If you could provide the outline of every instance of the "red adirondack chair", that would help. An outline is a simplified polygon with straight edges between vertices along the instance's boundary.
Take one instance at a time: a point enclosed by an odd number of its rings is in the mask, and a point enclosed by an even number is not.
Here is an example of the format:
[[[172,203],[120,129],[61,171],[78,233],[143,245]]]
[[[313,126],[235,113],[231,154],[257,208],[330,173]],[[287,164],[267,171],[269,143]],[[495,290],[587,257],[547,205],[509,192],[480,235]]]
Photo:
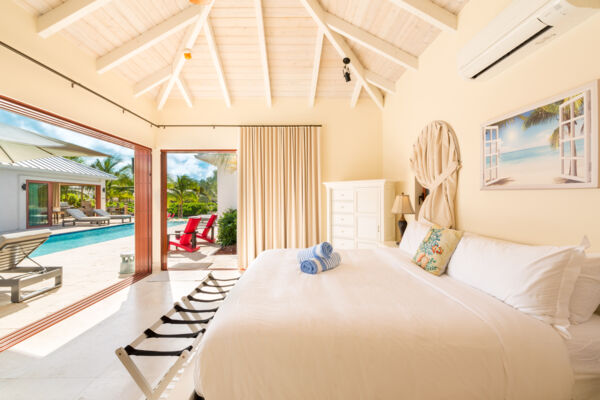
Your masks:
[[[198,225],[201,219],[200,217],[193,217],[189,218],[185,228],[183,232],[180,231],[175,233],[176,235],[176,239],[171,241],[169,236],[173,234],[168,234],[169,246],[169,250],[172,245],[185,251],[190,252],[195,252],[200,248],[197,244],[196,238]]]
[[[211,215],[208,221],[206,226],[202,232],[202,233],[196,235],[198,239],[201,239],[206,241],[210,243],[215,243],[214,234],[214,225],[216,221],[218,215],[214,214],[212,215]],[[209,235],[210,232],[210,237]]]

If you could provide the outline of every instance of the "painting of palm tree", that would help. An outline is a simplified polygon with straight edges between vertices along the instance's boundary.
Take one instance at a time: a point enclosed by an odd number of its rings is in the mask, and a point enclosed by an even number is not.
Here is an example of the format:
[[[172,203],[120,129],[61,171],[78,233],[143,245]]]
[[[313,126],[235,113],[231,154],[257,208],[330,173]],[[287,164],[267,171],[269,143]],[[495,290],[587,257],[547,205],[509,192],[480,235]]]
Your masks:
[[[597,186],[597,82],[522,111],[487,123],[482,127],[482,189],[572,188]]]

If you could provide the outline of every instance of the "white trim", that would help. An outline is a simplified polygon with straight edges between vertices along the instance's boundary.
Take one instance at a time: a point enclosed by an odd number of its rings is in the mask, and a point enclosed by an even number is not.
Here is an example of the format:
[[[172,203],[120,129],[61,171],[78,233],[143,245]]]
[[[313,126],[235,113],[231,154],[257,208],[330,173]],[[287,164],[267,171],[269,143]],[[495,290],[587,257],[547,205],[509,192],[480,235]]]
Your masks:
[[[316,23],[320,30],[322,30],[329,41],[341,57],[346,57],[350,58],[351,62],[349,66],[354,78],[358,80],[369,95],[380,109],[383,109],[384,103],[384,97],[380,91],[365,79],[366,70],[360,62],[358,57],[340,34],[331,30],[325,22],[326,14],[322,7],[317,0],[299,0]]]
[[[592,188],[598,188],[598,157],[599,151],[598,144],[599,128],[598,119],[599,115],[598,90],[599,80],[594,80],[576,88],[567,91],[560,94],[518,109],[487,121],[481,125],[481,129],[494,124],[498,122],[548,104],[589,91],[590,98],[589,105],[591,110],[589,127],[590,131],[590,156],[591,168],[590,182],[533,186],[529,185],[521,185],[499,186],[495,185],[489,186],[485,185],[483,173],[480,170],[480,190],[512,190],[535,189],[569,189]],[[482,160],[480,165],[483,165],[483,146],[481,146],[481,156]]]
[[[265,94],[268,108],[272,107],[272,98],[269,69],[265,35],[264,24],[263,12],[262,7],[262,0],[254,0],[256,15],[259,46],[261,61],[263,69],[263,75],[265,87]]]
[[[220,56],[216,43],[212,26],[208,17],[204,26],[204,32],[208,45],[210,53],[214,63],[219,82],[227,107],[231,107],[231,101],[230,96],[225,77],[225,74]]]
[[[442,7],[429,0],[389,0],[396,5],[413,14],[430,24],[441,30],[450,31],[456,31],[458,26],[458,17]]]
[[[315,103],[316,94],[317,88],[320,69],[320,64],[322,53],[324,38],[324,32],[321,30],[319,30],[316,39],[314,57],[312,77],[309,98],[309,106],[313,107]]]
[[[405,51],[398,48],[392,44],[383,40],[360,28],[330,13],[325,13],[325,21],[332,30],[384,57],[401,66],[413,70],[417,70],[419,63],[417,57]]]
[[[36,21],[38,34],[43,38],[47,38],[92,13],[113,0],[69,0],[39,16]]]
[[[192,6],[164,21],[106,54],[98,58],[96,62],[97,72],[101,74],[119,65],[145,50],[153,46],[167,37],[181,30],[194,23],[204,10],[206,6]]]

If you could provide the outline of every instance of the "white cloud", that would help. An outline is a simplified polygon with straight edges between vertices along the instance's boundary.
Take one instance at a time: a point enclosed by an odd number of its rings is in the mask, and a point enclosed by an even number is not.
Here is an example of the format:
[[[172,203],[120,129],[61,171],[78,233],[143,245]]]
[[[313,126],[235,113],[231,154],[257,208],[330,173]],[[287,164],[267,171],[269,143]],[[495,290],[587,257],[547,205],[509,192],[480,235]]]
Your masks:
[[[196,179],[204,179],[212,175],[216,168],[215,166],[199,160],[194,157],[195,153],[181,153],[179,154],[169,154],[167,160],[167,166],[168,174],[173,177],[184,174]]]

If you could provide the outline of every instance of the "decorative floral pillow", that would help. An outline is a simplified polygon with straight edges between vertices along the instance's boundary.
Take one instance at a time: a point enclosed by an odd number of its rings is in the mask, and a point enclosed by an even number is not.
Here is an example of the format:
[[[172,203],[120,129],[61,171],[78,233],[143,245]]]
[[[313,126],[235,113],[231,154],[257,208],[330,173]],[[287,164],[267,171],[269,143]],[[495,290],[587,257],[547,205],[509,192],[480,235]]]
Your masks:
[[[429,230],[419,247],[412,261],[422,268],[431,273],[438,276],[444,273],[451,256],[455,250],[462,237],[462,232],[434,225]]]

